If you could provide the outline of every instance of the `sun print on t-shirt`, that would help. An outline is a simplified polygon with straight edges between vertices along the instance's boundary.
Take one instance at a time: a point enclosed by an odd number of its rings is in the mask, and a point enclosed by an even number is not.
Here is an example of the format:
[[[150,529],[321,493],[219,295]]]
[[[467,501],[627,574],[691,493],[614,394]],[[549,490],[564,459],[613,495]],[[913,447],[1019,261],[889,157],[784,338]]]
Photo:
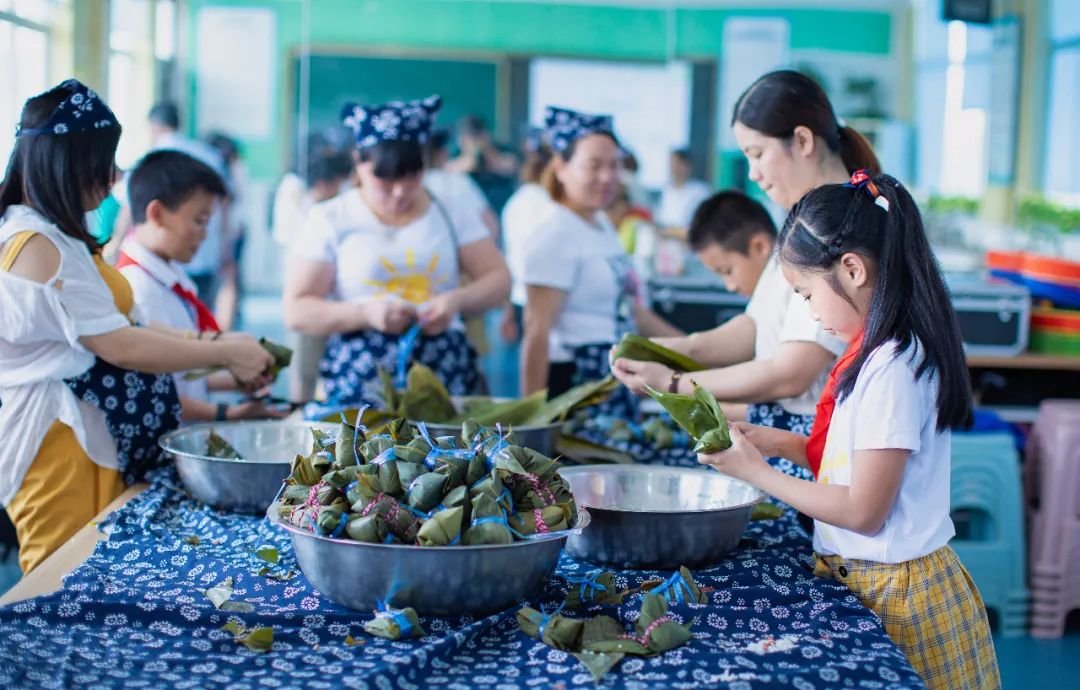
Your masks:
[[[381,289],[377,296],[394,295],[410,303],[419,305],[427,301],[438,292],[438,288],[447,282],[447,278],[436,274],[440,256],[435,253],[425,267],[418,267],[414,250],[410,247],[406,252],[404,266],[398,266],[385,256],[379,258],[378,278],[365,280],[365,284]]]

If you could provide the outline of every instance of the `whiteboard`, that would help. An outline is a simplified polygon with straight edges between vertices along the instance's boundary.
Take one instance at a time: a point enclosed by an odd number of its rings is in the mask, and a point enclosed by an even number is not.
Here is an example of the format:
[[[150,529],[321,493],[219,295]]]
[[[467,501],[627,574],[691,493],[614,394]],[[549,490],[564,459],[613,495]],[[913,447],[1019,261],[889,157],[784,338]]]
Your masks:
[[[640,165],[639,179],[645,187],[660,188],[668,181],[668,163],[671,150],[687,146],[689,141],[691,85],[690,65],[681,61],[664,64],[610,62],[542,58],[531,61],[529,106],[530,122],[538,126],[542,125],[546,106],[559,106],[594,114],[614,115],[615,132],[623,146],[633,151]]]
[[[273,92],[277,74],[275,12],[269,8],[204,7],[199,10],[196,22],[196,76],[197,82],[196,125],[199,132],[217,129],[238,137],[247,139],[268,138],[272,131],[272,114],[275,110]]]

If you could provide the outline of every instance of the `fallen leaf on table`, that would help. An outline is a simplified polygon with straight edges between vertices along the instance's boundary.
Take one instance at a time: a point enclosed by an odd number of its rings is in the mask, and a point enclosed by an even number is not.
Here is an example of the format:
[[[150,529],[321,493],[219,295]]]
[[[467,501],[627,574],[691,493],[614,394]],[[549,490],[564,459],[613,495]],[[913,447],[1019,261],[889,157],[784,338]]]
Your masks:
[[[260,627],[252,630],[244,636],[237,636],[237,641],[243,644],[249,649],[253,651],[262,652],[268,651],[272,648],[273,640],[273,629],[270,627]]]
[[[276,547],[270,546],[262,546],[255,551],[255,555],[262,560],[272,564],[278,563],[279,559],[279,553]]]
[[[236,601],[227,601],[217,607],[221,611],[237,613],[250,613],[255,611],[254,605],[248,602]]]
[[[261,652],[269,651],[272,647],[273,641],[273,627],[259,627],[248,630],[236,620],[230,620],[220,629],[233,634],[236,642],[243,644],[252,651]]]
[[[244,629],[242,625],[236,620],[230,620],[220,628],[221,630],[229,632],[234,635],[238,635],[242,633]]]
[[[229,577],[219,584],[206,590],[203,592],[216,608],[220,609],[222,605],[232,597],[233,591],[233,579]]]
[[[770,503],[759,503],[753,506],[750,519],[754,521],[771,520],[779,518],[783,515],[783,511],[780,507]]]
[[[254,606],[249,602],[229,601],[234,593],[233,584],[233,579],[230,577],[220,584],[205,590],[205,594],[212,603],[216,609],[229,612],[244,613],[248,613],[254,611]]]
[[[584,651],[572,654],[591,672],[595,682],[600,682],[607,673],[622,660],[625,655],[624,653],[605,653],[597,652]]]

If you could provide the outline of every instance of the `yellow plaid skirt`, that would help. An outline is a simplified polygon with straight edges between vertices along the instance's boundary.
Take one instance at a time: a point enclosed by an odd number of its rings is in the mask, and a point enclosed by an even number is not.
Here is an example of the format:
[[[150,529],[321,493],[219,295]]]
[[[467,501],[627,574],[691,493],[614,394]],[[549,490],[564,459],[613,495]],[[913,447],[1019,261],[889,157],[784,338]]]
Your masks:
[[[839,556],[816,556],[815,575],[834,579],[847,585],[861,602],[877,614],[891,639],[896,643],[931,690],[993,690],[1002,687],[985,607],[974,583],[951,547],[946,546],[924,557],[897,564],[886,564],[869,561],[845,559]]]

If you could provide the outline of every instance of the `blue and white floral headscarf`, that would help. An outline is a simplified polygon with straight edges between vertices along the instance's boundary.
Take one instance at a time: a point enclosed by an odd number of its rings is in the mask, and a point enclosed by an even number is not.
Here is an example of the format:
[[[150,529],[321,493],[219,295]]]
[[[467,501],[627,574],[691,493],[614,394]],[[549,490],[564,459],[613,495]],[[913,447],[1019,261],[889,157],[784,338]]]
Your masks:
[[[591,134],[604,133],[614,136],[613,119],[611,115],[592,115],[557,107],[548,107],[545,116],[545,132],[547,140],[553,150],[559,153],[563,153],[578,139]]]
[[[425,145],[429,139],[435,116],[440,108],[442,100],[440,96],[434,95],[425,99],[402,102],[396,101],[384,104],[366,106],[350,102],[344,106],[341,116],[344,124],[353,131],[357,147],[367,148],[385,141],[414,141]]]
[[[16,128],[16,137],[36,135],[60,135],[121,126],[112,111],[99,97],[96,92],[75,79],[68,79],[58,86],[67,90],[69,94],[57,107],[44,124],[34,128]]]

